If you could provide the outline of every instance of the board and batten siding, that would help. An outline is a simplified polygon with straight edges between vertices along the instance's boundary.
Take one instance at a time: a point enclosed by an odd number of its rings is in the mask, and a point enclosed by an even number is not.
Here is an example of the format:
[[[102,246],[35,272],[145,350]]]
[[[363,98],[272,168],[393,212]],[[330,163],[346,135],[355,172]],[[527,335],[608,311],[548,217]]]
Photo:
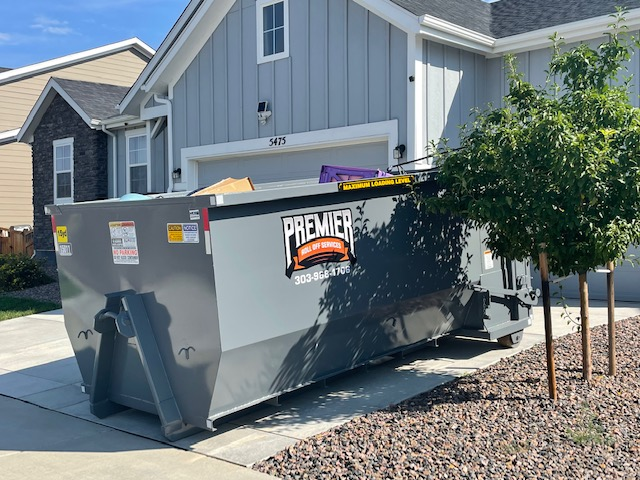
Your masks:
[[[524,79],[536,87],[544,86],[547,81],[547,71],[552,54],[551,41],[549,47],[518,53],[516,59],[519,71],[524,74]],[[504,105],[503,99],[508,94],[508,81],[506,77],[504,58],[487,59],[487,80],[486,84],[487,100],[495,106]],[[620,80],[631,77],[629,98],[632,105],[640,108],[640,51],[636,49],[630,60],[624,64],[625,68],[620,75]],[[604,36],[587,42],[594,49],[604,42]],[[565,50],[574,47],[579,43],[571,43],[562,48]],[[637,38],[640,31],[629,32]]]
[[[173,88],[174,162],[177,168],[182,148],[223,143],[321,130],[398,119],[398,143],[407,143],[407,34],[350,0],[295,0],[289,2],[289,58],[257,64],[255,0],[238,0]],[[268,101],[273,114],[266,125],[260,125],[256,114],[258,101]]]
[[[427,147],[432,142],[439,143],[442,138],[448,139],[448,145],[456,148],[459,144],[460,126],[469,123],[472,119],[472,110],[478,107],[482,108],[487,103],[487,60],[484,56],[431,41],[425,40],[423,44],[423,74],[426,79],[424,97],[426,101],[426,120],[424,125],[423,138],[427,138]]]

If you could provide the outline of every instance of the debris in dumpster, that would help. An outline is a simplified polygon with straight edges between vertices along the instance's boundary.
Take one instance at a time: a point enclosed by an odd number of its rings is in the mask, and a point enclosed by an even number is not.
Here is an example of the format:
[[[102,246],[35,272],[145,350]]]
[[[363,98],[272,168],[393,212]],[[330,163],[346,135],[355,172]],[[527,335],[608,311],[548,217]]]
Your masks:
[[[237,179],[229,177],[221,181],[209,186],[196,191],[191,194],[193,196],[219,194],[224,193],[243,192],[256,190],[250,178],[248,177]]]
[[[372,169],[331,165],[322,165],[319,183],[341,182],[343,181],[364,179],[380,177],[388,177],[392,175],[377,169]]]

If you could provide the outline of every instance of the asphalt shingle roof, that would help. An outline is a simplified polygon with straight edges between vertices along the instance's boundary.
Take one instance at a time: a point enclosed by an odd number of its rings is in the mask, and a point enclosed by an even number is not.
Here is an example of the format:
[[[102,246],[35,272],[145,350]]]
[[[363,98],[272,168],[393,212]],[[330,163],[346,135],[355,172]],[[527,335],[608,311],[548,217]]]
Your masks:
[[[118,115],[119,111],[116,107],[124,97],[130,88],[128,87],[74,80],[55,78],[55,80],[60,86],[78,105],[91,119],[102,120]]]
[[[455,24],[495,38],[500,38],[572,22],[614,13],[618,5],[630,8],[640,8],[640,0],[501,0],[490,4],[479,0],[390,0],[417,16],[427,14]]]

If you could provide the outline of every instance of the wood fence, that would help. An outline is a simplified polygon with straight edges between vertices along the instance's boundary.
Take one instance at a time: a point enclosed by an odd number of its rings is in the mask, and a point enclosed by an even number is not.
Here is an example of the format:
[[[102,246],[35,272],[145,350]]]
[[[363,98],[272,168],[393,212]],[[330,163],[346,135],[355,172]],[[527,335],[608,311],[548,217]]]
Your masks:
[[[34,252],[33,241],[33,229],[30,227],[20,227],[18,230],[13,227],[8,228],[0,227],[0,254],[24,254],[28,256],[32,256]]]

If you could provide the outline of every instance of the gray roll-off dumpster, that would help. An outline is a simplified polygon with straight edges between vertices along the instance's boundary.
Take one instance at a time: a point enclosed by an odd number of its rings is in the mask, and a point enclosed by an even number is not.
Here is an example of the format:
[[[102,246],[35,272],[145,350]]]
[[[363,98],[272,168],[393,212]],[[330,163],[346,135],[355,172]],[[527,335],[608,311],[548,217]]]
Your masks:
[[[100,418],[130,407],[159,415],[164,436],[174,440],[200,429],[213,429],[224,417],[274,397],[388,355],[449,334],[475,335],[510,345],[519,343],[523,329],[531,324],[531,305],[538,301],[530,286],[529,265],[496,258],[487,248],[481,231],[470,228],[462,220],[423,212],[416,208],[412,189],[435,196],[437,182],[408,175],[349,182],[319,184],[218,195],[156,197],[138,201],[101,201],[46,207],[52,219],[65,324],[82,375],[84,391],[89,394],[91,412]]]

